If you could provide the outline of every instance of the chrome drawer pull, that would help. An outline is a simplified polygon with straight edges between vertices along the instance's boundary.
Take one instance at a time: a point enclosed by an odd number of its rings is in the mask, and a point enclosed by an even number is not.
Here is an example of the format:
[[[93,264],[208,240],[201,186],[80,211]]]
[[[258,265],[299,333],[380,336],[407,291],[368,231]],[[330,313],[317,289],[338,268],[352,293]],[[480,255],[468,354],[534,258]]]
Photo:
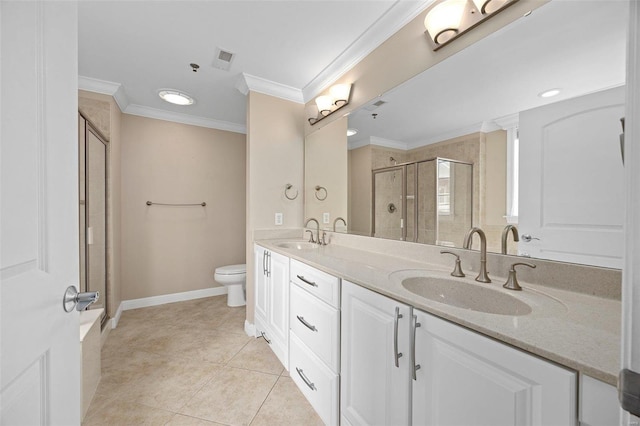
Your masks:
[[[302,317],[297,315],[297,319],[304,325],[309,329],[316,332],[318,331],[316,327],[312,325],[311,325]]]
[[[304,375],[303,370],[297,367],[296,366],[296,371],[297,371],[299,375],[305,383],[310,389],[315,391],[316,389],[314,383],[311,383],[308,378]]]
[[[318,287],[318,286],[315,282],[309,281],[304,278],[304,276],[298,275],[296,275],[300,280],[309,285],[314,287]]]
[[[403,318],[403,315],[399,313],[399,307],[395,307],[394,326],[394,349],[395,367],[399,367],[399,358],[403,356],[403,354],[398,352],[398,323],[400,318]]]

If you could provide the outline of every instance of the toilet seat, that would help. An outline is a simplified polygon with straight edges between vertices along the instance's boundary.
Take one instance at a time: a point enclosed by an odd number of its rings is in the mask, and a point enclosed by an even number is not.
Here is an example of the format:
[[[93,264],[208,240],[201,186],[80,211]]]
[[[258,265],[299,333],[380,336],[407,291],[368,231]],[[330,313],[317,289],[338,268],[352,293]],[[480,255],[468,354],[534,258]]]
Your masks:
[[[229,265],[216,268],[215,273],[219,275],[237,275],[246,274],[246,264],[237,264],[233,265]]]

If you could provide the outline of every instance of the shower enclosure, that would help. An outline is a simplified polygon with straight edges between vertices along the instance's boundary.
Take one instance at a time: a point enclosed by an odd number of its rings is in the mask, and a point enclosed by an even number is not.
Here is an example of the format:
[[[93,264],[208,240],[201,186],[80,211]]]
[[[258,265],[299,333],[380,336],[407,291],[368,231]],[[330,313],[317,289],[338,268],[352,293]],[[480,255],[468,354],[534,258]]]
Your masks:
[[[473,164],[442,158],[434,158],[372,170],[372,235],[376,237],[455,247],[462,247],[465,232],[472,226],[473,192]]]
[[[80,261],[80,292],[97,291],[101,294],[99,300],[89,307],[91,309],[104,308],[106,313],[107,289],[107,180],[108,142],[85,117],[79,114],[79,209]],[[102,322],[107,318],[103,313]]]

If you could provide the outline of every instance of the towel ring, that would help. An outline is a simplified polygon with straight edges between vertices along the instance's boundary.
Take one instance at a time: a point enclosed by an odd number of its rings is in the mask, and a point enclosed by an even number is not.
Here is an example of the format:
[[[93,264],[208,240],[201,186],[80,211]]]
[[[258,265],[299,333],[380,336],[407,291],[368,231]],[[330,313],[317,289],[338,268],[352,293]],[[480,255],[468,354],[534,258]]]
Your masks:
[[[318,200],[323,201],[327,198],[328,194],[327,189],[324,187],[317,185],[315,188],[315,196]],[[319,196],[320,191],[324,191],[324,197]]]
[[[284,193],[286,198],[290,200],[294,200],[297,198],[298,194],[298,190],[296,190],[296,192],[294,196],[293,197],[289,196],[288,191],[292,188],[292,184],[287,183],[286,185]]]

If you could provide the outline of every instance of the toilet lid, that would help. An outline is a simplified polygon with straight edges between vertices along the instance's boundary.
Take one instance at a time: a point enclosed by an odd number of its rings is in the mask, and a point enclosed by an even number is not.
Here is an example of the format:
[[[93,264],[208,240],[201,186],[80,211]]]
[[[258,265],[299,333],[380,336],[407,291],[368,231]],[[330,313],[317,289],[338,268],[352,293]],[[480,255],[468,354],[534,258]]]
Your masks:
[[[246,272],[246,264],[238,264],[234,265],[229,265],[216,268],[215,272],[216,274],[225,275],[234,275],[245,274]]]

